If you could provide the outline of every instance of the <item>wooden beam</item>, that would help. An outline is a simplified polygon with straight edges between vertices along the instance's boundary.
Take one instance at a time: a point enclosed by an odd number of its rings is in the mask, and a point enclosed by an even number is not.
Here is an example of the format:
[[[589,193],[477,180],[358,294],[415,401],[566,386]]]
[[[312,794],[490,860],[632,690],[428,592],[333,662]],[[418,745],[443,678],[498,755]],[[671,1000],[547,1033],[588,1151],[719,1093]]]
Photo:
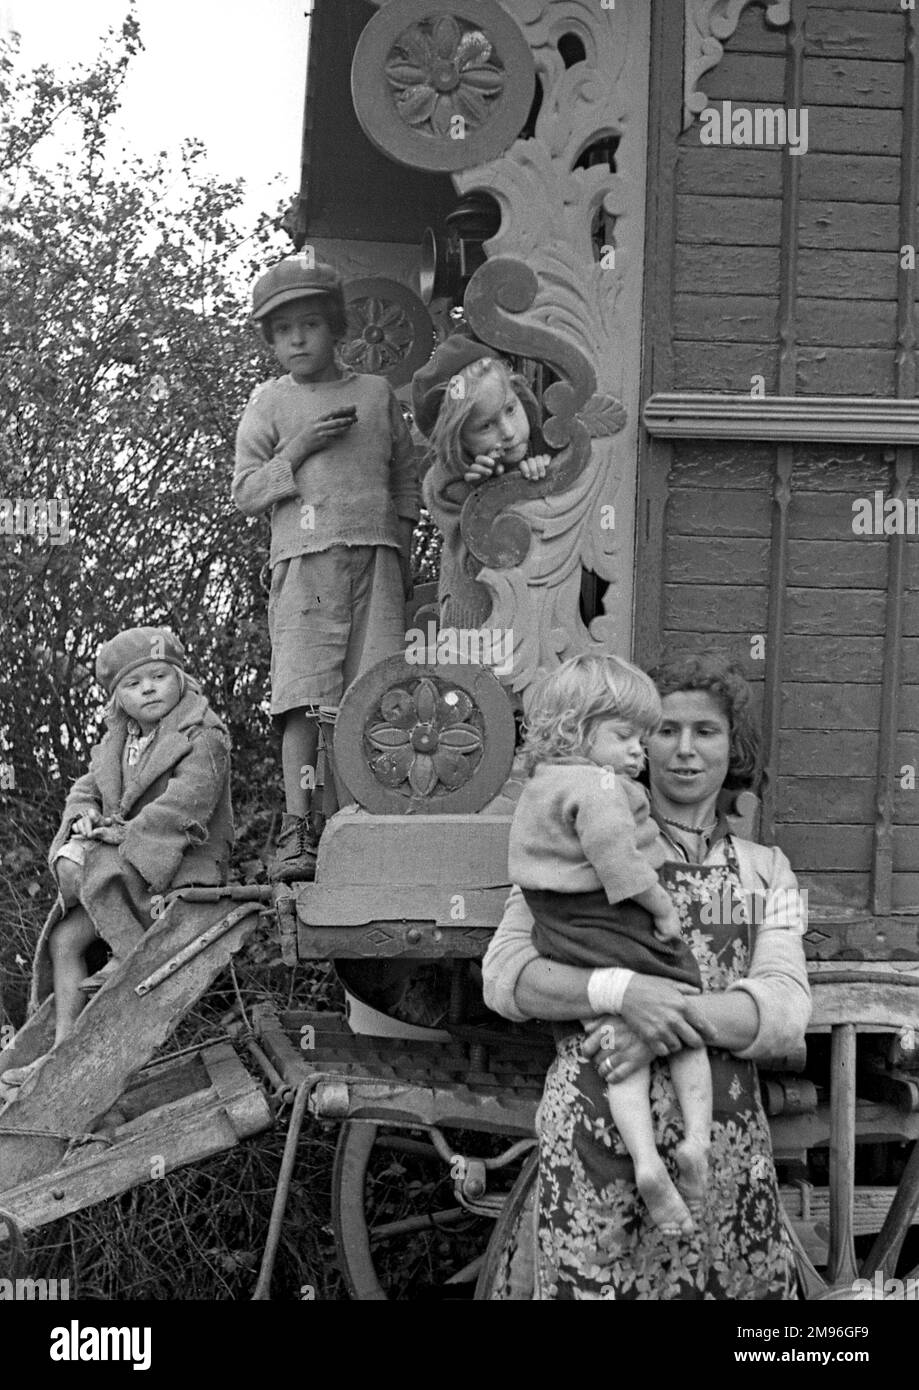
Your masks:
[[[269,1128],[273,1117],[262,1089],[240,1063],[231,1046],[225,1045],[202,1049],[200,1057],[214,1084],[142,1114],[114,1131],[111,1144],[91,1144],[76,1150],[65,1164],[3,1193],[3,1206],[24,1230],[32,1229],[156,1179],[151,1165],[155,1157],[162,1162],[154,1171],[166,1173],[234,1147],[245,1138]]]
[[[716,438],[833,443],[919,444],[919,399],[887,399],[878,397],[778,396],[759,398],[718,393],[688,392],[658,392],[651,396],[644,407],[644,425],[654,438]]]

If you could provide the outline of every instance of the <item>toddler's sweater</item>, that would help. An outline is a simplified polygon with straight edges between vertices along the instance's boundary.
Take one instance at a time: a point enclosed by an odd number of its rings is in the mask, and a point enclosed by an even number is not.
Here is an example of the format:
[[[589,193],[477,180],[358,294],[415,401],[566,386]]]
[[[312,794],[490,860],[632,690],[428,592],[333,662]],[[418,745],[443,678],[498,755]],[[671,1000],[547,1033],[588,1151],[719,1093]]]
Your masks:
[[[299,384],[289,375],[261,384],[250,397],[238,429],[232,495],[243,514],[257,516],[271,509],[271,566],[298,555],[325,550],[333,546],[400,546],[398,518],[417,520],[419,513],[419,487],[411,437],[389,384],[381,377],[347,372],[337,381]],[[355,405],[358,419],[341,438],[306,459],[295,473],[286,459],[277,457],[291,440],[315,418],[347,405]]]
[[[603,887],[610,903],[618,903],[652,887],[657,881],[656,871],[667,858],[644,788],[633,780],[586,760],[559,761],[537,763],[517,803],[509,836],[508,868],[511,881],[523,888],[581,894]]]

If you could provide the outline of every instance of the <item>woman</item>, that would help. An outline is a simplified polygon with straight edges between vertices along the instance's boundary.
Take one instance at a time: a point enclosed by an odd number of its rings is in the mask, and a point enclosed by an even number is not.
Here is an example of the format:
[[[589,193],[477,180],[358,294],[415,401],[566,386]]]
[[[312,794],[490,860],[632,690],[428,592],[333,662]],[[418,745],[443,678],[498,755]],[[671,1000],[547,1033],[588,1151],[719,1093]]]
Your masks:
[[[702,657],[668,665],[654,674],[663,702],[663,724],[647,742],[650,801],[669,858],[659,873],[700,967],[704,990],[636,973],[629,981],[614,1019],[600,1017],[586,1040],[579,1021],[598,1013],[604,974],[540,958],[531,941],[532,916],[515,888],[482,967],[487,1003],[512,1021],[540,1018],[556,1023],[557,1057],[550,1070],[537,1119],[540,1154],[536,1265],[537,1299],[793,1299],[794,1261],[783,1227],[768,1126],[761,1108],[755,1062],[800,1054],[811,1006],[801,937],[805,928],[796,880],[783,853],[733,836],[722,807],[757,779],[758,739],[749,707],[750,688],[735,669]],[[695,1234],[674,1238],[653,1225],[638,1195],[624,1146],[609,1117],[604,1088],[651,1061],[703,1043],[710,1048],[714,1095],[711,1177]],[[653,1063],[651,1095],[656,1141],[673,1174],[673,1150],[683,1135],[667,1066]],[[609,977],[613,996],[621,992],[622,976]]]

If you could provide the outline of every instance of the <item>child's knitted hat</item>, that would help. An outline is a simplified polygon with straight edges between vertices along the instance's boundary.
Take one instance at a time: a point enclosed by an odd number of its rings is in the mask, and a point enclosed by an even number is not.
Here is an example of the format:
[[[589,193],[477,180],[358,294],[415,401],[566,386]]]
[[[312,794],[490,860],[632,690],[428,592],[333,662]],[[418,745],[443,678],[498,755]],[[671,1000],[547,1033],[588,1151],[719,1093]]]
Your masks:
[[[96,680],[110,695],[118,684],[130,671],[150,662],[164,662],[184,671],[185,652],[182,644],[168,628],[144,626],[125,630],[99,648],[96,663]]]
[[[415,424],[425,436],[429,436],[434,427],[444,394],[452,378],[473,362],[480,359],[496,356],[494,349],[461,334],[453,334],[440,343],[429,361],[415,372],[412,383],[412,405]]]
[[[252,318],[258,322],[283,304],[299,299],[322,295],[330,296],[344,306],[342,279],[331,265],[313,261],[311,257],[300,255],[287,257],[278,262],[256,280],[252,293]]]

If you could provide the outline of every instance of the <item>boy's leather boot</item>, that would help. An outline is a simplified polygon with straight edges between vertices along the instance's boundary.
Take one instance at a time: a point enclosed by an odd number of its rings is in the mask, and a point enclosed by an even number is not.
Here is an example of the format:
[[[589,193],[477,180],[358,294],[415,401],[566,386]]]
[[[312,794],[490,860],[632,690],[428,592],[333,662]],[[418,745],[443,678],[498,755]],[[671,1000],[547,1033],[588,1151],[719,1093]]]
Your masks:
[[[284,882],[313,881],[315,874],[318,839],[310,833],[308,818],[284,813],[275,856],[269,870],[268,879],[273,883]]]

